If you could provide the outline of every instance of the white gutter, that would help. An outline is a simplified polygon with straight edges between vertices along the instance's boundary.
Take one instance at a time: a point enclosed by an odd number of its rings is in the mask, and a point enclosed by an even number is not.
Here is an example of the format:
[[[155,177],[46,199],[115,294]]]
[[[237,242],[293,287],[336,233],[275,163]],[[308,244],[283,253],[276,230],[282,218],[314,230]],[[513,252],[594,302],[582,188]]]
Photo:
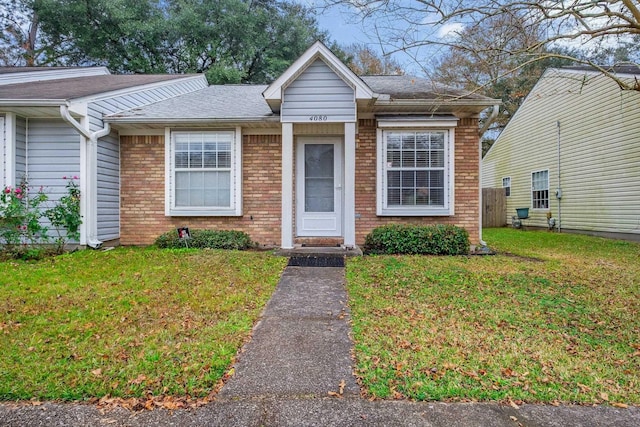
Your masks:
[[[103,242],[97,239],[97,143],[98,139],[109,134],[111,129],[109,123],[105,123],[104,128],[95,132],[91,132],[87,129],[70,114],[68,103],[60,106],[60,112],[63,120],[68,123],[75,129],[85,138],[87,143],[86,160],[86,171],[84,178],[86,191],[82,196],[81,200],[85,199],[85,209],[84,209],[86,224],[86,244],[90,247],[96,249],[100,248]]]

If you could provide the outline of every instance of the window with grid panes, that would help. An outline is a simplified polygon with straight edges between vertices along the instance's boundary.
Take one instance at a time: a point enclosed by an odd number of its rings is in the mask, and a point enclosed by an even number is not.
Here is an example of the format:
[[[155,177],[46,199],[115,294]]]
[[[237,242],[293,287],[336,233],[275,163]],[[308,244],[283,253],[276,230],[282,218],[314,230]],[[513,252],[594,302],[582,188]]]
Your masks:
[[[502,186],[505,190],[505,194],[507,198],[508,197],[510,196],[511,184],[511,178],[509,177],[504,177],[506,178],[502,178]]]
[[[548,209],[549,205],[549,181],[548,170],[532,172],[532,209]]]
[[[390,130],[384,132],[384,150],[385,160],[384,164],[385,188],[385,208],[409,208],[414,209],[445,208],[446,204],[447,184],[447,163],[446,134],[442,131],[422,131]]]
[[[234,181],[234,175],[236,171],[234,153],[235,135],[234,131],[178,131],[171,134],[172,144],[171,168],[172,178],[172,209],[178,212],[191,211],[229,212],[234,209],[235,202]]]

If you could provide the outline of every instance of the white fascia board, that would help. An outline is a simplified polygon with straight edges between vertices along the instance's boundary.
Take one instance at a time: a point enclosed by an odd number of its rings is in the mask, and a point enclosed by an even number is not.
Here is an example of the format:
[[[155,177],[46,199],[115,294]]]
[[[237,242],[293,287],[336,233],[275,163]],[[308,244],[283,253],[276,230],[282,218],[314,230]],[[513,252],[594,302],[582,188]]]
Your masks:
[[[381,128],[445,128],[457,127],[458,118],[452,118],[450,119],[420,120],[409,121],[397,120],[384,120],[378,121],[378,127]]]
[[[445,99],[392,99],[386,100],[379,98],[374,105],[377,106],[411,106],[422,107],[426,106],[435,107],[442,107],[453,106],[457,107],[462,106],[469,106],[487,108],[498,104],[502,104],[502,101],[498,99],[463,99],[465,98],[444,100]]]
[[[56,107],[62,105],[66,103],[66,99],[0,99],[0,106],[23,107],[48,107],[52,106]]]
[[[64,79],[90,76],[107,75],[111,74],[106,67],[80,67],[82,68],[63,69],[35,70],[4,74],[0,76],[0,86],[5,85],[24,83],[39,81],[57,80]]]
[[[354,73],[341,61],[322,42],[317,41],[304,53],[279,77],[263,92],[263,97],[268,101],[274,101],[281,100],[283,89],[312,63],[319,58],[323,60],[330,68],[355,89],[355,95],[356,99],[370,99],[374,97],[374,93],[364,81]]]
[[[237,124],[247,124],[254,123],[258,124],[263,123],[280,123],[280,118],[276,116],[268,117],[242,118],[188,118],[158,118],[120,117],[106,116],[103,122],[118,124],[166,124],[174,126],[179,125],[183,126],[208,124],[209,125],[225,124],[226,126]]]
[[[203,85],[195,90],[205,88],[208,84],[204,75],[199,75],[195,76],[191,76],[175,79],[134,86],[127,88],[87,96],[73,99],[72,102],[95,102],[119,96],[133,94],[158,87],[166,86],[180,82],[184,82],[192,80],[202,80]]]

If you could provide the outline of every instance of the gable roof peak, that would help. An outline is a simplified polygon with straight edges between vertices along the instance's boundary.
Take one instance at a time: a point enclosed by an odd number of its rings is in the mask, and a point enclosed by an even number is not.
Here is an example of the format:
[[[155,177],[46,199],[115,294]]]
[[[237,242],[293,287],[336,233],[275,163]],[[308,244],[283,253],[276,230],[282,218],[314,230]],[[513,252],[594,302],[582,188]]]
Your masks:
[[[325,44],[318,40],[312,45],[279,77],[263,92],[263,96],[272,108],[277,108],[281,102],[284,89],[314,62],[319,59],[329,66],[337,75],[354,89],[356,99],[370,99],[375,98],[375,94],[367,84],[341,61]]]

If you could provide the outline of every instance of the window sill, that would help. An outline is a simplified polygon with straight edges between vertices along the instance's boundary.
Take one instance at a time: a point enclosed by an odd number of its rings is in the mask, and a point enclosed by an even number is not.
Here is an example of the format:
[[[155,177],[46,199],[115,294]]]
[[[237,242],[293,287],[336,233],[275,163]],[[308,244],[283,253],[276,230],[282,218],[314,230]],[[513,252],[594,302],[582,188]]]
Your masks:
[[[376,213],[379,216],[411,216],[418,217],[453,216],[454,214],[451,210],[447,208],[431,209],[396,209],[384,208]]]
[[[205,210],[207,209],[200,210],[178,209],[173,209],[175,210],[170,210],[166,216],[175,217],[242,217],[242,212],[239,212],[233,209],[219,210]]]

